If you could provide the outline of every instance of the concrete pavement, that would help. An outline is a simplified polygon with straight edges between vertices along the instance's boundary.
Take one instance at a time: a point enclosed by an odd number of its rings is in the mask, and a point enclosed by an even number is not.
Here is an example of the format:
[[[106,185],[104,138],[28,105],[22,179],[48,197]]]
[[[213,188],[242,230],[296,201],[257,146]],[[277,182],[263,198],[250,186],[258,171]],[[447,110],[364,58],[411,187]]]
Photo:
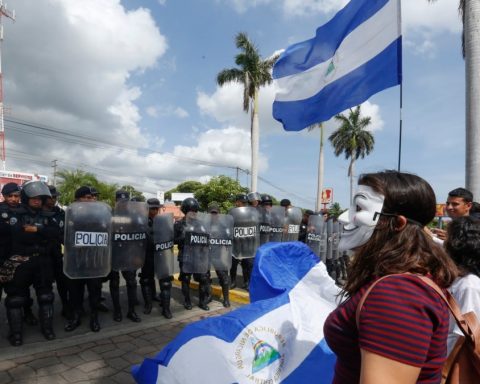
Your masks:
[[[91,332],[88,326],[88,314],[84,317],[82,325],[73,332],[68,333],[63,330],[64,321],[58,313],[55,317],[55,331],[58,339],[47,341],[43,338],[38,327],[24,326],[24,345],[20,347],[11,347],[6,338],[8,330],[3,305],[0,309],[1,332],[0,347],[0,384],[87,383],[134,383],[129,371],[132,365],[140,363],[145,357],[157,354],[167,343],[171,341],[186,324],[211,316],[215,316],[229,311],[241,305],[238,301],[245,301],[249,294],[244,291],[236,290],[232,293],[232,308],[224,308],[218,300],[219,287],[213,286],[214,301],[209,304],[211,311],[204,311],[196,306],[190,312],[183,308],[180,290],[176,286],[173,290],[172,310],[173,319],[167,320],[161,314],[161,309],[156,302],[150,315],[142,314],[143,304],[137,307],[137,312],[142,318],[142,323],[134,323],[127,319],[118,323],[113,321],[112,312],[100,314],[101,331],[97,333]],[[124,286],[121,295],[126,313],[126,294]],[[105,291],[103,296],[107,297],[107,306],[111,307],[108,295]],[[194,293],[192,300],[194,305],[198,302]]]

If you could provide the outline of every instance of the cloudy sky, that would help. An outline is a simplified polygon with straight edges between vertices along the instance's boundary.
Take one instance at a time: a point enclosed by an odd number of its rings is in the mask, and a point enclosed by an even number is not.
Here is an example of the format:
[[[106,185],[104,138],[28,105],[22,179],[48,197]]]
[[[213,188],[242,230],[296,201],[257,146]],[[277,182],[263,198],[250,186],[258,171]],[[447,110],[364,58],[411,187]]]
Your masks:
[[[244,170],[250,167],[249,116],[242,111],[242,88],[235,83],[219,88],[215,81],[218,71],[235,66],[235,35],[243,30],[256,43],[263,57],[313,36],[317,27],[332,17],[347,1],[339,0],[9,0],[8,7],[16,11],[16,23],[3,17],[4,33],[2,60],[7,162],[7,169],[52,175],[52,161],[57,160],[58,169],[81,169],[96,174],[101,181],[133,185],[148,196],[167,190],[186,180],[204,181],[221,174],[236,178],[246,187],[250,182]],[[464,132],[464,66],[460,45],[461,22],[457,12],[458,0],[439,0],[433,4],[419,0],[404,0],[402,5],[404,57],[402,170],[413,172],[427,179],[435,189],[438,201],[443,202],[448,191],[464,184],[465,143]],[[319,132],[286,133],[272,117],[273,86],[260,91],[260,167],[258,189],[279,199],[289,197],[296,206],[314,209],[316,192]],[[372,118],[372,128],[376,141],[373,153],[356,164],[357,173],[398,168],[399,86],[374,95],[361,109]],[[334,188],[334,200],[346,207],[350,187],[347,176],[348,162],[342,157],[336,158],[328,141],[325,146],[325,186]],[[331,121],[326,124],[328,136],[337,126]]]

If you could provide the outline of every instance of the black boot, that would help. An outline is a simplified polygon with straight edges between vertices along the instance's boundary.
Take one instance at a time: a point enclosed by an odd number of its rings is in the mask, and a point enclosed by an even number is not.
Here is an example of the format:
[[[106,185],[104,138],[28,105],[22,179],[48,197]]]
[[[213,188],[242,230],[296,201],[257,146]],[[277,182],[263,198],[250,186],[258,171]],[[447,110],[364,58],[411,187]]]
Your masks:
[[[184,297],[184,305],[185,309],[190,310],[192,309],[192,305],[190,295],[190,281],[188,280],[186,281],[182,281],[182,288],[181,286],[182,293]]]
[[[23,344],[23,332],[22,309],[21,307],[9,308],[7,306],[7,317],[10,330],[9,333],[8,340],[12,346],[19,346]]]
[[[53,330],[53,307],[52,303],[41,303],[39,307],[39,318],[41,330],[42,333],[47,340],[52,340],[56,338],[56,336]]]
[[[70,332],[76,329],[81,323],[81,316],[79,311],[74,311],[72,317],[67,323],[64,328],[64,329],[66,332]]]
[[[203,309],[203,310],[207,311],[209,310],[208,301],[208,286],[206,282],[200,282],[199,285],[199,308]]]
[[[127,285],[127,291],[128,307],[127,318],[134,322],[141,322],[141,318],[136,314],[135,310],[136,296],[137,286],[131,286]]]
[[[229,299],[229,284],[223,284],[222,286],[223,302],[223,306],[227,308],[231,306]]]
[[[23,307],[23,319],[25,323],[31,326],[35,326],[38,325],[38,320],[33,313],[30,305]]]
[[[152,302],[153,298],[150,281],[146,280],[146,281],[141,282],[141,288],[142,294],[144,301],[144,309],[143,313],[146,314],[150,314],[152,310]]]
[[[117,287],[111,287],[110,290],[113,306],[113,320],[117,322],[121,322],[123,318],[123,317],[120,304],[120,299],[119,288]]]
[[[94,332],[99,332],[101,328],[99,323],[98,316],[98,312],[94,311],[91,312],[90,323],[90,329]]]
[[[152,279],[151,283],[152,295],[152,300],[160,303],[161,302],[160,295],[157,295],[156,284],[155,279]],[[160,285],[160,281],[159,279],[159,283]]]
[[[230,271],[230,289],[232,289],[236,288],[236,277],[237,273],[236,268],[234,270],[233,265]]]
[[[160,294],[162,307],[162,314],[165,318],[170,319],[172,318],[172,314],[170,309],[171,291],[171,282],[167,282],[169,283],[161,283],[160,286],[161,290]]]

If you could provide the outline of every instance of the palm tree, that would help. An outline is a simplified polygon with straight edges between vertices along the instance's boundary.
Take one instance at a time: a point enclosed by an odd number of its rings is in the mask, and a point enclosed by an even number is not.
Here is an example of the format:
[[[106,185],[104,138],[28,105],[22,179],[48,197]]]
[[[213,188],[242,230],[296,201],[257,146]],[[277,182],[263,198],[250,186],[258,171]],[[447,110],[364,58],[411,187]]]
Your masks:
[[[341,123],[340,127],[328,137],[334,148],[334,152],[337,157],[344,152],[346,160],[350,159],[348,174],[350,178],[350,203],[352,203],[354,183],[353,185],[354,171],[354,164],[357,159],[363,158],[373,150],[374,144],[374,138],[371,132],[365,129],[371,124],[371,117],[360,117],[360,111],[361,107],[357,106],[354,110],[350,109],[348,116],[341,114],[336,115],[335,119]]]
[[[462,38],[462,51],[465,62],[466,105],[466,188],[473,193],[475,199],[480,199],[480,170],[478,166],[480,163],[480,115],[478,108],[480,101],[480,50],[477,48],[480,47],[480,2],[472,0],[459,0],[459,11],[462,18],[463,25]],[[427,0],[433,2],[437,0]]]
[[[244,89],[243,96],[243,109],[246,113],[251,112],[251,191],[256,193],[257,189],[258,163],[259,138],[258,100],[259,88],[272,82],[271,70],[279,55],[275,55],[265,60],[260,56],[258,49],[249,39],[246,33],[238,33],[235,40],[237,48],[242,51],[235,58],[235,64],[240,68],[223,69],[217,76],[217,83],[221,86],[228,82],[237,82],[242,84]]]
[[[324,151],[323,138],[324,130],[323,123],[318,123],[308,127],[308,131],[312,131],[318,127],[320,130],[320,135],[319,158],[318,165],[317,186],[317,190],[316,203],[315,208],[316,212],[320,212],[321,208],[321,197],[323,189],[324,171]]]

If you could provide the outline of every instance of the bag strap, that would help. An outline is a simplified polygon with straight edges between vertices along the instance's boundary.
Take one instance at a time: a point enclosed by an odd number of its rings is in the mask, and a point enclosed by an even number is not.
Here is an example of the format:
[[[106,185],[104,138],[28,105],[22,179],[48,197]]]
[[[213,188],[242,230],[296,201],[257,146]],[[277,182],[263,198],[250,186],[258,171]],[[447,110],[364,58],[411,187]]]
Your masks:
[[[422,280],[426,284],[436,291],[445,302],[447,305],[457,324],[465,337],[471,340],[474,340],[474,330],[472,330],[469,323],[465,318],[460,309],[455,299],[448,290],[443,291],[433,280],[425,276],[421,275],[412,274]]]
[[[357,306],[356,313],[356,323],[357,329],[358,331],[360,320],[360,316],[361,310],[368,296],[371,291],[375,286],[378,283],[386,278],[393,276],[404,275],[402,274],[392,274],[390,275],[386,275],[378,279],[370,285],[368,289],[365,291],[359,302]]]

